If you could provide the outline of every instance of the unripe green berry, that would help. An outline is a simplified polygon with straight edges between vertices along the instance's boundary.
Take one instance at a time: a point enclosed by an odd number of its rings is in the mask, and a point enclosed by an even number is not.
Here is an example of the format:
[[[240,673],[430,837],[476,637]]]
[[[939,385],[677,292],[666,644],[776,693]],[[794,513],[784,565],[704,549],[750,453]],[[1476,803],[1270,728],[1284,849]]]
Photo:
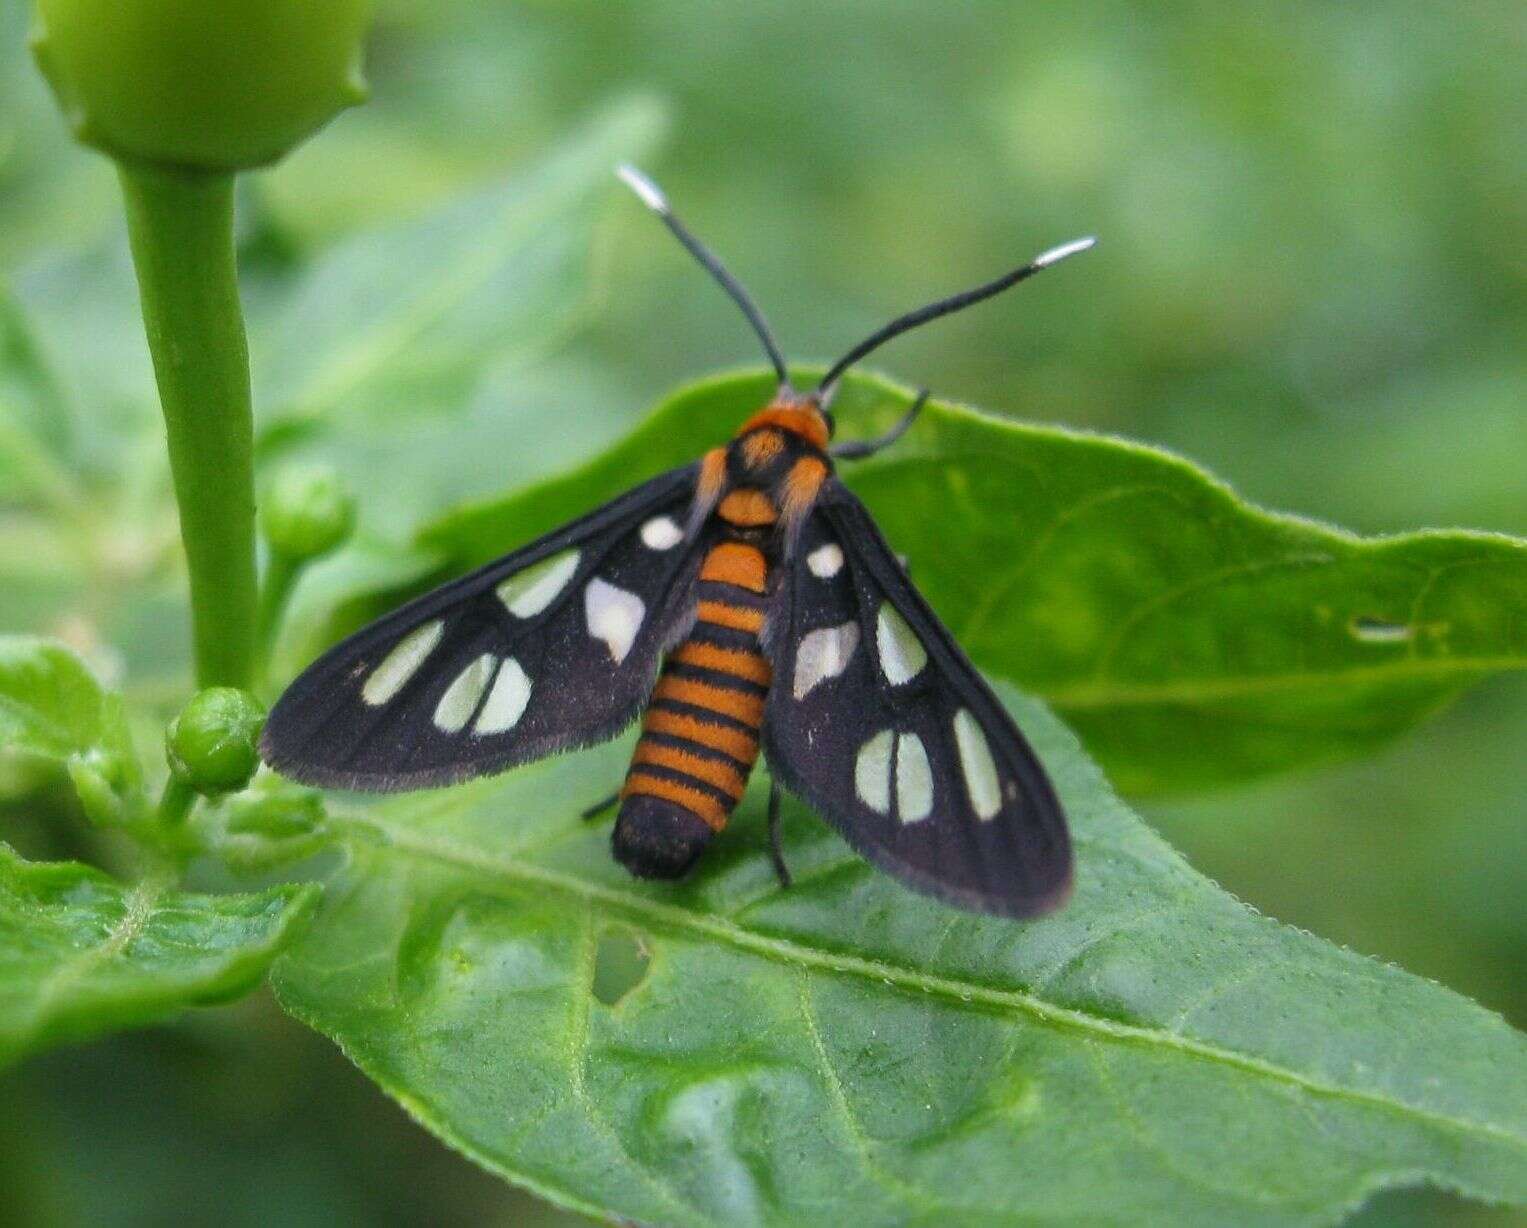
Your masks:
[[[265,717],[264,709],[251,694],[234,688],[216,687],[199,692],[170,724],[167,735],[167,757],[172,773],[203,795],[215,795],[244,788],[259,765],[258,741]]]
[[[233,170],[265,164],[282,156],[342,109],[365,98],[360,48],[369,17],[369,0],[36,0],[31,48],[77,138],[117,158],[211,170]]]
[[[328,553],[347,539],[354,527],[355,503],[336,471],[328,465],[294,466],[280,470],[269,486],[260,508],[260,525],[272,551],[294,561],[307,561]]]

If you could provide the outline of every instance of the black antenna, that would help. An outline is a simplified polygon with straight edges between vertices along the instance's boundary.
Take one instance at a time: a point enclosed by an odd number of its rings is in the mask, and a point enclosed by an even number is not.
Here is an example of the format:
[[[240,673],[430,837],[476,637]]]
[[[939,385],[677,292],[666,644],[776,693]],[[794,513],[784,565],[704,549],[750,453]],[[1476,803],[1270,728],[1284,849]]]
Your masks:
[[[739,307],[751,325],[765,349],[782,387],[789,387],[789,379],[784,359],[761,312],[742,286],[726,269],[717,257],[706,248],[673,213],[664,194],[650,178],[626,163],[617,168],[617,174],[651,210],[657,214],[679,241],[712,275]]]
[[[820,404],[830,398],[835,384],[847,369],[890,340],[925,323],[960,310],[994,296],[1070,256],[1091,248],[1096,242],[1095,237],[1086,237],[1049,249],[1028,263],[988,283],[927,305],[896,318],[858,344],[829,369],[811,396]]]

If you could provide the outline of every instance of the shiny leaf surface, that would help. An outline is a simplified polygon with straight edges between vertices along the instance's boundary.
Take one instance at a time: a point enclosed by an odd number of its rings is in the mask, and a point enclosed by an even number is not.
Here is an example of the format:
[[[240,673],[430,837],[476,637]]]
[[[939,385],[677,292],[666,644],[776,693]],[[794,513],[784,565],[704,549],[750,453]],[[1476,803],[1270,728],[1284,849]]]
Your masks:
[[[158,1020],[184,1007],[227,1000],[252,989],[317,901],[316,886],[283,886],[256,893],[210,896],[177,891],[154,874],[133,886],[119,884],[97,870],[75,863],[28,863],[0,843],[0,1066],[31,1050]]]
[[[315,924],[273,971],[281,1003],[324,1033],[428,1127],[488,1167],[571,1208],[665,1224],[975,1224],[1035,1222],[1326,1224],[1380,1186],[1430,1180],[1488,1199],[1527,1199],[1527,1043],[1499,1019],[1444,989],[1262,918],[1193,872],[1114,797],[1072,736],[1039,705],[1006,695],[1051,770],[1073,820],[1079,855],[1078,893],[1059,915],[1027,925],[957,913],[914,896],[866,866],[800,806],[787,809],[786,844],[797,885],[781,892],[764,851],[763,790],[757,787],[691,882],[665,887],[634,882],[608,858],[607,826],[581,823],[576,813],[618,778],[626,747],[619,744],[449,792],[400,799],[333,818],[350,851]]]

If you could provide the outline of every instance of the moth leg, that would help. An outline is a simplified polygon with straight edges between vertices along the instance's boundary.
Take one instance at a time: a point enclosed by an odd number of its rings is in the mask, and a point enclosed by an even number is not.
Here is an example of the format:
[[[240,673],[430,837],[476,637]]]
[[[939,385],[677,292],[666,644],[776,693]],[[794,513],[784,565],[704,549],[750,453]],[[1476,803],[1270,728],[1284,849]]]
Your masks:
[[[583,811],[580,817],[585,821],[592,821],[616,805],[621,800],[621,794],[619,790]]]
[[[777,783],[771,779],[768,807],[768,828],[771,858],[782,889],[792,885],[792,877],[784,859],[781,840],[781,791]]]
[[[889,431],[876,439],[844,442],[829,449],[830,455],[836,459],[855,460],[867,458],[892,445],[900,439],[912,425],[922,410],[929,396],[928,389],[924,388],[919,393],[906,413]]]

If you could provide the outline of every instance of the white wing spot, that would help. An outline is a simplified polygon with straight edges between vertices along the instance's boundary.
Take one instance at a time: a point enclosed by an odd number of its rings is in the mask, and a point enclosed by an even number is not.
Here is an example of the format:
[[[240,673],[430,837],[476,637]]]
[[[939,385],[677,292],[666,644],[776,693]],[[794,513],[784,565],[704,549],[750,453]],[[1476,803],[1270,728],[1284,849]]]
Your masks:
[[[803,637],[796,655],[793,691],[795,700],[802,700],[819,682],[842,675],[856,649],[859,641],[859,627],[856,621],[851,620],[838,626],[813,630]]]
[[[906,733],[898,736],[896,767],[897,814],[902,823],[913,823],[927,818],[932,811],[934,786],[929,760],[922,739],[916,734]]]
[[[545,610],[563,590],[576,572],[580,559],[580,550],[568,549],[529,566],[502,581],[496,588],[499,598],[512,614],[521,619],[529,619]]]
[[[909,625],[889,602],[881,602],[877,616],[877,648],[883,673],[891,685],[903,685],[922,671],[927,661],[926,651]]]
[[[645,604],[639,596],[596,577],[585,589],[585,613],[589,634],[594,638],[604,640],[616,665],[620,664],[629,652],[640,629],[645,612]]]
[[[890,809],[890,764],[895,733],[888,729],[876,734],[863,744],[857,755],[855,765],[855,789],[859,798],[866,806],[880,814],[888,814]]]
[[[417,628],[401,639],[372,672],[363,686],[361,694],[364,703],[373,706],[380,706],[391,700],[417,671],[439,642],[443,633],[443,620],[436,619]]]
[[[487,699],[473,727],[474,737],[506,732],[516,726],[527,707],[531,693],[531,682],[516,659],[510,656],[502,662]]]
[[[828,580],[840,571],[844,562],[844,556],[841,547],[836,543],[829,542],[813,551],[807,556],[808,567],[815,576]]]
[[[435,725],[445,733],[455,733],[464,728],[475,710],[492,675],[497,659],[492,653],[484,653],[464,668],[443,694],[435,710],[433,718]]]
[[[653,551],[666,551],[679,543],[683,538],[683,531],[671,517],[664,515],[645,521],[640,530],[640,535],[644,544]]]
[[[953,725],[962,772],[971,803],[978,817],[983,820],[991,820],[1003,807],[997,771],[985,733],[968,709],[961,709],[955,715]]]

